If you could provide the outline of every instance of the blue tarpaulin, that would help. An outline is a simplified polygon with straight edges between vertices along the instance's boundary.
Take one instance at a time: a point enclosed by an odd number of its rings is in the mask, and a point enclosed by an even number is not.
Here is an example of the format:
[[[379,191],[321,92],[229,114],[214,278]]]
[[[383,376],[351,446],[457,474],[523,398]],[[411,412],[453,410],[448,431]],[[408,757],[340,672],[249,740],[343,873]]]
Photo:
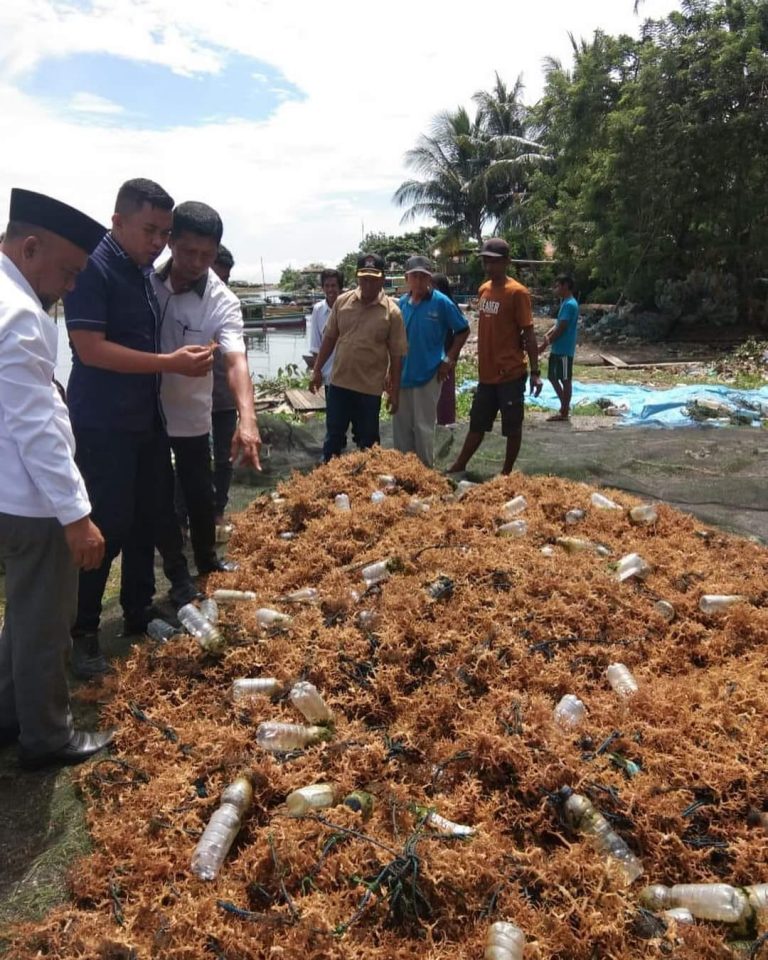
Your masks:
[[[618,422],[622,425],[668,427],[690,426],[698,423],[687,412],[688,406],[698,399],[728,406],[730,413],[759,427],[762,419],[768,417],[768,387],[750,390],[737,390],[731,387],[718,385],[681,385],[664,390],[638,385],[594,382],[582,383],[573,381],[572,408],[580,404],[595,403],[600,399],[607,399],[623,410]],[[537,398],[527,396],[527,403],[545,409],[559,409],[559,401],[551,385],[545,380],[541,396]],[[475,387],[477,382],[465,382],[461,387],[462,392]],[[705,424],[718,424],[717,420],[704,420]]]

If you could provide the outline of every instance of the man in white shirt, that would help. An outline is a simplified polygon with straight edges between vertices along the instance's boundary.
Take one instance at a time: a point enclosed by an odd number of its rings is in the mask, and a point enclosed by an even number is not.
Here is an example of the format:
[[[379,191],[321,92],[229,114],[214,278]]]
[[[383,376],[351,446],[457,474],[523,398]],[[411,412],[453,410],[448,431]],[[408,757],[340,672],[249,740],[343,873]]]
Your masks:
[[[0,253],[0,557],[6,570],[6,611],[0,639],[0,744],[20,739],[19,762],[26,768],[79,763],[107,745],[114,734],[74,731],[65,670],[76,606],[78,569],[90,570],[100,566],[104,553],[104,538],[90,519],[91,503],[74,458],[74,439],[65,405],[53,380],[58,338],[56,328],[46,311],[69,289],[106,229],[75,209],[38,193],[14,189],[11,196],[10,219]]]
[[[232,441],[231,456],[260,470],[259,453],[261,443],[253,404],[253,388],[246,362],[241,305],[238,299],[212,270],[223,231],[222,222],[217,212],[202,202],[185,202],[174,208],[169,245],[172,257],[152,277],[152,284],[159,303],[161,322],[161,348],[164,353],[171,353],[181,347],[214,345],[223,353],[229,385],[238,411],[239,421]],[[161,402],[168,435],[174,454],[177,473],[187,506],[191,542],[198,574],[235,570],[236,566],[218,558],[215,551],[215,504],[209,441],[212,418],[212,374],[193,379],[166,372],[161,381]]]
[[[325,269],[320,273],[320,283],[325,295],[325,299],[315,304],[313,308],[310,320],[310,337],[309,350],[311,355],[316,358],[319,353],[325,330],[332,308],[343,288],[343,275],[339,270]],[[322,382],[326,387],[329,383],[335,355],[335,349],[324,365],[322,371]]]

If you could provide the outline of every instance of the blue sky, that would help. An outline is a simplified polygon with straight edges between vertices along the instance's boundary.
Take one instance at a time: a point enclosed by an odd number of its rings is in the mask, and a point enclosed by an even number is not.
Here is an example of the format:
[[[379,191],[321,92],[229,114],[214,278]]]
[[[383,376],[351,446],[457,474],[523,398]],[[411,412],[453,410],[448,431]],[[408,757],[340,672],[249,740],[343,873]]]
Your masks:
[[[76,53],[63,58],[45,59],[21,79],[20,89],[76,122],[96,122],[152,130],[163,130],[175,127],[224,122],[229,120],[264,121],[285,101],[303,99],[304,94],[271,65],[241,54],[229,52],[221,59],[222,67],[217,73],[201,72],[182,74],[160,64],[129,59],[104,53]]]

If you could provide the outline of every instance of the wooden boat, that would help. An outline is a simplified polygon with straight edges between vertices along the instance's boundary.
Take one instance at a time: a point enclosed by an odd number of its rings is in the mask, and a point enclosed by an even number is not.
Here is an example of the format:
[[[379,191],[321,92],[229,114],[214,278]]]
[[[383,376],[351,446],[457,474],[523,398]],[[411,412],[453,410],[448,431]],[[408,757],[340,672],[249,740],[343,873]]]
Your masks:
[[[278,306],[243,298],[241,302],[245,330],[286,329],[300,329],[306,327],[306,315],[294,305]]]

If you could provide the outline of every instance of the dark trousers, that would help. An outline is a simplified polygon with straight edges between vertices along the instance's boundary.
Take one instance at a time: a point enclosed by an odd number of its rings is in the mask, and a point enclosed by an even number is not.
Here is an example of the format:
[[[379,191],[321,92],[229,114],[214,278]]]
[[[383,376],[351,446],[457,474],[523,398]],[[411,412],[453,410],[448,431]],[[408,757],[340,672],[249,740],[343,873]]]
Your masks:
[[[345,444],[347,430],[352,424],[352,435],[359,449],[367,449],[380,442],[379,429],[379,419],[381,395],[370,395],[331,384],[326,389],[326,434],[323,450],[325,463],[333,457],[340,455]]]
[[[177,479],[182,491],[189,521],[190,539],[196,566],[199,573],[211,572],[217,560],[215,548],[215,512],[214,491],[208,434],[195,437],[171,437],[170,442],[174,454]],[[174,480],[171,476],[171,493]],[[178,529],[174,514],[174,526]]]
[[[214,505],[216,516],[222,516],[227,506],[229,490],[233,473],[233,466],[230,458],[231,444],[237,425],[237,410],[222,410],[212,412],[212,432],[214,468],[213,473],[213,482],[215,494]]]
[[[99,626],[104,592],[113,559],[122,551],[122,564],[120,601],[127,619],[139,618],[151,603],[154,592],[154,550],[158,517],[165,511],[172,510],[172,496],[169,503],[162,499],[163,487],[157,482],[165,461],[169,464],[167,438],[161,429],[138,433],[88,429],[75,430],[77,463],[85,480],[92,505],[92,518],[105,537],[105,557],[99,569],[80,572],[77,614],[73,635],[94,632]]]

